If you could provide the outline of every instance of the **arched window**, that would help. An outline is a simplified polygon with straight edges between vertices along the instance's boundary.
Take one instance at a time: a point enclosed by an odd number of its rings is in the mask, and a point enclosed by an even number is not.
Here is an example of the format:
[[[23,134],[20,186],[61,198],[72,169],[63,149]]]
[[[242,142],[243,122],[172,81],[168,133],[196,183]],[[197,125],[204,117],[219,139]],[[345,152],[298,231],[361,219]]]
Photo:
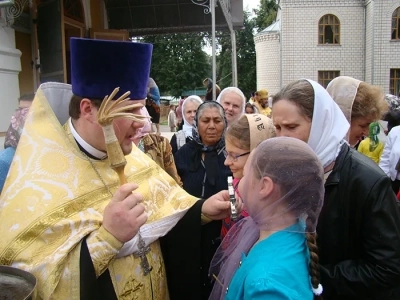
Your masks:
[[[392,40],[399,40],[400,38],[400,7],[399,7],[393,12],[392,17],[392,37],[391,35]]]
[[[81,23],[85,23],[84,18],[84,13],[83,6],[81,0],[64,0],[64,14],[65,16],[77,21]]]
[[[322,17],[319,21],[319,39],[318,43],[321,44],[340,44],[340,24],[339,20],[336,16],[331,14],[327,14]]]

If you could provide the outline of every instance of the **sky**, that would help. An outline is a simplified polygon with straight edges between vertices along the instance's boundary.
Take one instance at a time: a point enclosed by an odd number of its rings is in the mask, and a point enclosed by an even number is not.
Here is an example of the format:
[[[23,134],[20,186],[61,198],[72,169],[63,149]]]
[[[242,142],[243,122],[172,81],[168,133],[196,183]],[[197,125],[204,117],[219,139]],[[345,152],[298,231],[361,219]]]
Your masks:
[[[260,2],[260,0],[243,0],[243,10],[246,10],[251,12],[253,8],[254,9],[257,8]],[[207,45],[209,46],[205,46],[203,49],[207,54],[211,55],[212,52],[211,45]]]
[[[246,10],[250,11],[258,6],[260,2],[260,0],[243,0],[243,6],[244,10]]]

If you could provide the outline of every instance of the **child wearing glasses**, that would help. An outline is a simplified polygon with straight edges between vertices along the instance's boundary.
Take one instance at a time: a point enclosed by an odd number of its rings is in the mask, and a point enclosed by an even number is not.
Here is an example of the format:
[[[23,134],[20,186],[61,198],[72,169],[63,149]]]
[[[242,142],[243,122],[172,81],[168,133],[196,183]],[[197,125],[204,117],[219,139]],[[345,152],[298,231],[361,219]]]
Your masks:
[[[275,128],[270,118],[267,117],[261,114],[247,114],[242,116],[228,128],[225,134],[225,150],[226,154],[225,165],[229,167],[233,175],[233,185],[235,190],[240,180],[243,176],[243,169],[251,151],[255,149],[262,141],[275,136]],[[222,221],[221,237],[223,239],[234,223],[229,217]],[[248,216],[247,211],[243,209],[241,218]]]

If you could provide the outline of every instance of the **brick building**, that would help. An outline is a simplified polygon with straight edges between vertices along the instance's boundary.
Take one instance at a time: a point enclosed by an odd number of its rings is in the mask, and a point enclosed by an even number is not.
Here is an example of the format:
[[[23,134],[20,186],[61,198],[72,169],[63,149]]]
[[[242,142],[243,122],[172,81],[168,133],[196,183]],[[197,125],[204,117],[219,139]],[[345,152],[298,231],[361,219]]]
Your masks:
[[[382,87],[385,93],[399,94],[400,90],[400,0],[281,0],[276,22],[254,36],[257,59],[257,89],[267,88],[271,94],[276,93],[283,86],[291,81],[301,78],[307,78],[315,80],[325,86],[335,77],[342,75],[350,76]]]

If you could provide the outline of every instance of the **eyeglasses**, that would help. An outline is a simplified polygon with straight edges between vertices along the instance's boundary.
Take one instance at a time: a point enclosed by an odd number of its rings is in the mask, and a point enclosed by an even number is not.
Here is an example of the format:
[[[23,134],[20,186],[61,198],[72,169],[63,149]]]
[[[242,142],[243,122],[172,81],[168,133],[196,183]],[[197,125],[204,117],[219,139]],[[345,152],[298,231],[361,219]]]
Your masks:
[[[250,154],[250,152],[248,152],[238,155],[234,156],[229,153],[226,150],[225,153],[225,157],[228,158],[234,162],[236,162],[237,161],[239,157],[245,156]]]

